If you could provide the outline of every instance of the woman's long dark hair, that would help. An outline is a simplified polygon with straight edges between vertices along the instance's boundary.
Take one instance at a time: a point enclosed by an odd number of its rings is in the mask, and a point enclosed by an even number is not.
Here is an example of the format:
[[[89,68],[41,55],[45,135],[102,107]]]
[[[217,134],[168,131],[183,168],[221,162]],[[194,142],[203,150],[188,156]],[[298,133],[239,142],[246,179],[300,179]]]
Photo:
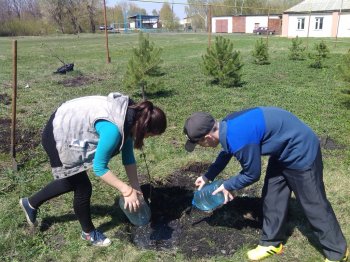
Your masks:
[[[134,148],[141,149],[143,145],[143,141],[147,133],[150,133],[154,135],[159,135],[165,132],[167,125],[166,116],[164,112],[158,107],[154,106],[152,102],[148,101],[144,101],[139,103],[128,106],[135,110],[135,115],[133,127],[134,127],[134,134],[135,139],[134,144]]]

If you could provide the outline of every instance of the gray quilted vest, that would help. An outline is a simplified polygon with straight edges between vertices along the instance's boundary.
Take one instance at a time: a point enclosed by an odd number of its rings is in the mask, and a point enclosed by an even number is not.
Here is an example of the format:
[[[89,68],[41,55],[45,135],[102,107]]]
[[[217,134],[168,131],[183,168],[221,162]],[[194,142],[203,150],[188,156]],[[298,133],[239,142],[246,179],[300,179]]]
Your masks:
[[[122,141],[118,150],[122,148],[124,141],[124,124],[129,98],[119,93],[111,93],[107,96],[93,96],[83,97],[71,100],[64,103],[57,109],[53,122],[53,132],[59,157],[63,165],[62,167],[56,167],[52,169],[52,173],[55,179],[65,178],[81,172],[91,168],[99,138],[94,126],[97,120],[107,120],[115,124],[121,133]]]

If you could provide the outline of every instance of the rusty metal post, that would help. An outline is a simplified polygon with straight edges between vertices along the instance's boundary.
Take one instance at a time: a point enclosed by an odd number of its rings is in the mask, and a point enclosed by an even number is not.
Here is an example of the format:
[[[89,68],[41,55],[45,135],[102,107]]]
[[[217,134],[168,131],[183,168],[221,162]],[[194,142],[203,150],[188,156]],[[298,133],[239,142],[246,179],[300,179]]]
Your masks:
[[[266,44],[268,47],[269,43],[269,32],[270,28],[269,24],[270,20],[270,4],[268,7],[268,15],[267,28],[268,28],[266,36]]]
[[[311,16],[311,6],[310,9],[308,22],[307,37],[306,46],[306,50],[310,49],[309,48],[309,34],[310,30]]]
[[[12,100],[12,113],[11,134],[11,153],[13,170],[16,171],[18,170],[17,166],[16,157],[16,151],[15,147],[16,141],[16,114],[17,94],[17,40],[13,40],[13,81],[12,85],[13,89]]]
[[[107,22],[106,11],[106,2],[105,0],[103,1],[104,7],[104,21],[105,29],[104,27],[105,35],[106,51],[107,59],[107,63],[108,65],[111,61],[111,59],[109,55],[108,38]]]
[[[208,19],[207,23],[208,31],[208,48],[212,47],[211,46],[211,40],[212,24],[212,6],[210,5],[208,5],[208,16],[207,21]]]
[[[338,46],[337,45],[338,38],[339,28],[340,21],[342,10],[343,4],[343,0],[341,2],[341,4],[338,15],[337,28],[335,39],[335,42],[334,47]]]

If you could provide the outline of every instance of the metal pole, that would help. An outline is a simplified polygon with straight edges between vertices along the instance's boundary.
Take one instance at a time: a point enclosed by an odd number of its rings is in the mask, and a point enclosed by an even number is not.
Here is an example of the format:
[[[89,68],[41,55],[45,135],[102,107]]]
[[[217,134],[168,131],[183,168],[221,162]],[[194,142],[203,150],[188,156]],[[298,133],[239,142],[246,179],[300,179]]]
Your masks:
[[[107,24],[106,9],[106,2],[105,0],[103,1],[104,7],[104,14],[105,34],[106,51],[107,59],[107,63],[108,65],[111,61],[111,59],[109,55],[108,38]]]
[[[311,15],[312,9],[310,4],[310,10],[309,15],[308,26],[307,35],[306,50],[308,50],[309,40],[310,22],[311,24]]]
[[[208,46],[210,49],[211,45],[211,32],[212,30],[211,25],[212,27],[211,22],[212,18],[211,15],[212,17],[211,13],[212,9],[210,4],[208,7],[209,8],[208,11],[208,17],[207,22],[208,26],[207,24],[208,28]]]
[[[336,33],[335,42],[335,48],[337,45],[337,41],[339,29],[340,19],[342,11],[343,1],[343,0],[341,2],[341,4],[340,9],[338,15],[337,29]]]
[[[15,146],[16,140],[15,142],[16,132],[16,113],[17,93],[17,40],[13,40],[13,80],[12,87],[13,85],[12,104],[12,113],[11,134],[11,153],[13,170],[15,171],[19,170],[17,169],[16,154]]]
[[[124,11],[124,33],[127,33],[127,25],[128,27],[127,20],[127,13],[128,12]]]
[[[267,29],[268,27],[266,38],[266,43],[268,47],[269,38],[269,34],[270,26],[269,28],[270,13],[270,6],[268,2],[268,14]]]

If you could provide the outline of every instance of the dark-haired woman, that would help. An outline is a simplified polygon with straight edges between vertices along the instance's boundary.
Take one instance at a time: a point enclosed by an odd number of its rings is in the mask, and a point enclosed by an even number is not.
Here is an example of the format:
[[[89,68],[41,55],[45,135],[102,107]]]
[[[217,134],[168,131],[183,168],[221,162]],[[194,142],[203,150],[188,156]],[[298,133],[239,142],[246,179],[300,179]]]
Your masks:
[[[145,138],[162,134],[166,128],[166,117],[164,112],[149,101],[134,103],[129,97],[119,93],[112,93],[107,96],[90,96],[73,99],[62,104],[51,116],[43,132],[42,139],[43,146],[49,157],[53,175],[55,180],[30,197],[20,199],[20,204],[26,216],[27,221],[32,228],[37,225],[36,217],[38,208],[45,202],[53,198],[68,192],[74,191],[74,211],[82,227],[81,237],[96,246],[108,246],[111,242],[104,234],[96,229],[91,221],[90,202],[92,187],[86,171],[91,168],[106,183],[119,190],[124,197],[126,207],[135,211],[139,206],[139,199],[142,195],[137,175],[137,170],[134,157],[133,148],[141,149]],[[109,170],[108,165],[111,158],[120,152],[122,156],[122,162],[129,180],[129,185],[119,179]]]

